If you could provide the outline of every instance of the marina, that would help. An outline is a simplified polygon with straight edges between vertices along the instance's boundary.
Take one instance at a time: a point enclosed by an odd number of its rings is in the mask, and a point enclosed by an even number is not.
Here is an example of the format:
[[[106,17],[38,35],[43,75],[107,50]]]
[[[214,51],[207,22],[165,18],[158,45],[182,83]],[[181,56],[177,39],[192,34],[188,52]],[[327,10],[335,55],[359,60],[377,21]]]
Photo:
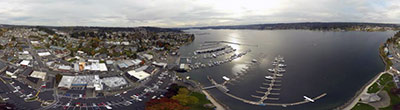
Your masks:
[[[264,95],[255,91],[267,91],[268,86],[262,84],[271,82],[265,76],[271,76],[274,74],[266,70],[274,68],[272,64],[276,56],[280,55],[284,56],[286,72],[278,74],[282,78],[275,80],[275,83],[282,84],[279,88],[273,88],[273,93],[279,92],[278,100],[265,100],[265,103],[277,103],[296,102],[304,100],[303,96],[306,95],[312,99],[324,93],[330,94],[312,103],[307,103],[284,108],[286,110],[321,110],[332,109],[343,104],[356,93],[359,87],[360,87],[377,73],[381,72],[383,65],[376,49],[370,49],[378,47],[380,43],[385,41],[388,37],[392,36],[392,32],[374,32],[370,33],[358,32],[320,32],[312,31],[290,30],[257,31],[251,30],[189,30],[186,32],[201,33],[207,32],[211,34],[203,35],[198,35],[193,43],[182,48],[179,52],[182,56],[187,57],[197,56],[197,59],[192,58],[191,66],[198,62],[208,65],[209,61],[222,60],[229,57],[235,53],[237,54],[251,48],[251,52],[231,62],[222,64],[215,66],[196,69],[184,74],[190,76],[194,80],[198,81],[205,86],[211,86],[210,82],[206,76],[209,76],[219,83],[224,82],[222,77],[225,76],[231,79],[226,85],[229,90],[229,93],[244,99],[257,102],[259,98],[250,97],[253,95],[262,96]],[[257,44],[258,47],[225,43],[220,43],[220,45],[226,44],[231,46],[237,51],[215,58],[210,58],[204,59],[204,54],[193,55],[194,50],[199,49],[200,45],[215,45],[215,43],[203,43],[206,41],[226,41],[244,44]],[[208,92],[221,102],[232,108],[240,110],[249,109],[257,110],[266,108],[262,106],[254,106],[232,98],[216,89],[209,89]],[[281,110],[283,106],[268,106],[267,109],[276,110]],[[256,59],[257,64],[250,64],[252,59]],[[346,89],[346,91],[338,90],[337,85],[341,85],[340,89]],[[368,62],[360,64],[360,60]],[[353,81],[354,77],[360,81]],[[361,39],[369,42],[360,42]],[[329,57],[329,55],[335,55],[335,57]],[[362,55],[364,57],[356,57]]]
[[[261,106],[281,106],[283,107],[292,106],[313,102],[327,95],[327,93],[323,93],[317,97],[311,98],[304,96],[305,100],[296,102],[288,103],[278,103],[264,102],[267,100],[275,101],[279,100],[279,96],[280,94],[278,91],[282,89],[280,87],[283,85],[279,83],[283,82],[281,81],[283,75],[281,71],[285,71],[283,68],[287,66],[278,66],[280,65],[284,65],[283,63],[285,62],[283,57],[279,56],[277,58],[276,56],[273,64],[275,64],[273,69],[268,69],[269,71],[273,73],[273,75],[269,75],[265,76],[265,83],[261,84],[264,85],[259,88],[263,90],[256,90],[256,93],[262,94],[262,96],[255,95],[251,95],[251,97],[260,99],[257,101],[253,101],[242,98],[239,97],[229,93],[230,90],[226,87],[226,84],[235,79],[232,79],[225,76],[221,77],[225,80],[224,82],[220,84],[218,83],[213,79],[209,76],[207,76],[208,80],[214,85],[212,86],[204,87],[203,90],[205,90],[215,88],[227,95],[237,100],[239,100],[245,103]],[[258,60],[254,59],[251,61],[255,62]],[[241,77],[237,77],[235,78],[239,78]]]

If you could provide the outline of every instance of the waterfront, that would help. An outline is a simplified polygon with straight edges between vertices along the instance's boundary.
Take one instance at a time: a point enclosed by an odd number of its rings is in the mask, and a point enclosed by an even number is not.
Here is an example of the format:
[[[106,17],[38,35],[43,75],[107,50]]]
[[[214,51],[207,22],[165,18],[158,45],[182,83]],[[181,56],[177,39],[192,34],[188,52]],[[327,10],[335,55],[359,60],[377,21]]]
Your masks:
[[[183,74],[191,76],[191,78],[200,82],[205,86],[211,85],[207,79],[207,75],[211,76],[219,83],[223,82],[222,76],[234,77],[234,74],[242,69],[255,58],[260,59],[257,65],[252,65],[248,72],[236,81],[227,85],[231,94],[253,101],[258,100],[250,96],[256,94],[263,82],[268,68],[272,67],[271,63],[274,57],[278,55],[284,56],[287,62],[286,72],[282,80],[282,86],[280,92],[279,101],[265,101],[281,103],[294,102],[304,100],[303,95],[314,97],[326,92],[328,95],[313,103],[309,103],[285,108],[286,109],[332,109],[343,104],[353,97],[358,90],[368,81],[374,76],[383,70],[384,66],[379,56],[378,48],[380,44],[393,35],[394,31],[384,32],[328,32],[297,30],[270,30],[266,31],[254,30],[189,30],[185,32],[197,34],[194,42],[186,46],[181,47],[180,51],[182,56],[192,56],[194,51],[205,41],[227,41],[245,44],[259,45],[257,46],[252,46],[229,44],[234,48],[238,50],[234,53],[238,53],[249,49],[253,50],[245,56],[228,63],[213,67],[194,70]],[[266,108],[279,109],[282,107],[266,107],[250,105],[231,98],[223,94],[215,88],[208,91],[221,102],[233,109],[259,109]]]

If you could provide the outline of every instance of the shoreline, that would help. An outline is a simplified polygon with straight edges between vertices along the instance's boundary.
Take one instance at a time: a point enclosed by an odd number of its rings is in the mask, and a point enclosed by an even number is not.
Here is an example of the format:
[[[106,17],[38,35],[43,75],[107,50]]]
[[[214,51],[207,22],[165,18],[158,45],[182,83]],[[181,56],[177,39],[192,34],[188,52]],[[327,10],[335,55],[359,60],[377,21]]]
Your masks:
[[[381,72],[375,76],[370,80],[363,86],[358,90],[352,98],[342,105],[338,107],[335,108],[335,110],[349,110],[351,109],[359,102],[361,94],[367,92],[369,87],[377,81],[382,74],[387,73],[387,69],[386,71],[387,66],[388,66],[386,61],[385,60],[385,59],[379,51],[379,54],[379,55],[385,66],[385,71]],[[378,50],[379,49],[380,52],[381,51],[379,46]],[[383,45],[382,43],[381,45]]]
[[[208,100],[210,100],[212,104],[216,107],[215,110],[229,110],[229,108],[224,105],[220,103],[219,102],[219,101],[214,98],[210,93],[207,93],[209,92],[205,90],[201,90],[203,94],[205,94]]]
[[[381,72],[378,74],[368,82],[359,90],[355,93],[357,94],[353,96],[355,97],[353,97],[348,101],[344,104],[343,105],[336,108],[334,109],[337,110],[349,110],[353,108],[359,101],[361,97],[361,93],[362,94],[367,92],[369,87],[375,83],[379,78],[379,77],[385,73],[387,72],[385,71],[383,72]]]

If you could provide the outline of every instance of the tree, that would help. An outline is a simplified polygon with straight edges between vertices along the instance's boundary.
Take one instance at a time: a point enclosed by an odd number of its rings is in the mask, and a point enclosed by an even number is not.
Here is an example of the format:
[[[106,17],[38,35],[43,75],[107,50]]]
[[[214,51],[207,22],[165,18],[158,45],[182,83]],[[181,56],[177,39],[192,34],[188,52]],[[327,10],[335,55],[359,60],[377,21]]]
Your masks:
[[[180,104],[185,105],[195,104],[198,103],[199,99],[197,97],[191,96],[189,95],[189,91],[185,88],[180,88],[177,95],[173,96],[172,99],[177,100]]]
[[[188,107],[184,106],[180,104],[179,103],[178,101],[167,98],[163,97],[165,98],[157,99],[150,100],[149,102],[146,102],[146,108],[144,109],[149,110],[186,110],[190,108]]]
[[[61,80],[63,76],[64,75],[58,74],[57,73],[55,77],[56,79],[56,83],[58,84]]]

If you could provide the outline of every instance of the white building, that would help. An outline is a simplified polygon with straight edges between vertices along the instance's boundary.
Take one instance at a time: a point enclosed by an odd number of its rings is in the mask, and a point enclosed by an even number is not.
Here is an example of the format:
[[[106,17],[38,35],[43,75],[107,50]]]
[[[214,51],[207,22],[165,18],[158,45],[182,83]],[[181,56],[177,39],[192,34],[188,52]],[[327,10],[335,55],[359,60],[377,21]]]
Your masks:
[[[42,52],[37,54],[42,57],[44,56],[48,56],[51,55],[50,52]]]
[[[46,77],[47,72],[46,74],[46,72],[34,71],[33,71],[30,76],[30,77],[42,79],[42,81],[44,81]]]
[[[143,71],[138,71],[132,70],[127,72],[129,78],[135,81],[139,81],[137,82],[144,80],[145,80],[151,75]]]
[[[29,60],[22,60],[24,61],[20,62],[20,65],[23,66],[27,66],[31,63],[30,62]]]

